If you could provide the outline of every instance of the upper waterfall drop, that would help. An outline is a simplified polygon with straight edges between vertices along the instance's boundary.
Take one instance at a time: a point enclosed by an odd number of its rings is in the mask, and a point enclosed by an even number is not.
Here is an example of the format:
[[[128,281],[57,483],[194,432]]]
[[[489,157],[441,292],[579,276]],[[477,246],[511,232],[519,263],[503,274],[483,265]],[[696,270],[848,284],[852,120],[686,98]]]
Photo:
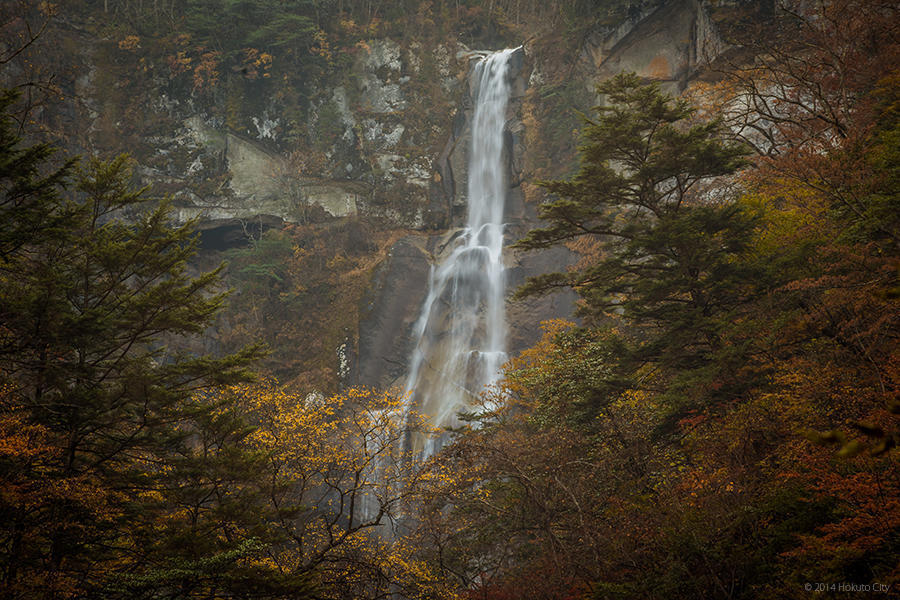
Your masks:
[[[509,61],[516,49],[507,49],[482,57],[470,73],[470,88],[474,103],[468,173],[468,224],[456,238],[455,245],[447,258],[431,272],[429,290],[413,333],[416,344],[411,358],[406,390],[412,404],[436,427],[458,426],[458,415],[488,386],[497,381],[506,358],[505,279],[503,260],[503,219],[507,188],[504,154],[504,134],[507,106],[510,94]],[[434,440],[426,440],[421,446],[413,442],[413,451],[428,456],[436,450]]]

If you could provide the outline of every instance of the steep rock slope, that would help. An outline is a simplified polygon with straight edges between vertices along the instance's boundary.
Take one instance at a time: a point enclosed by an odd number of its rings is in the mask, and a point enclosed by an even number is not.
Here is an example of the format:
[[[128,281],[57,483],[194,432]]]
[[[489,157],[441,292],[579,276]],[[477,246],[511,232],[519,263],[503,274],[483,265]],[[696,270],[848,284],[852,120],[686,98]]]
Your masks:
[[[564,176],[572,171],[579,119],[596,101],[593,84],[624,69],[666,82],[672,91],[681,91],[704,64],[725,47],[700,0],[647,0],[631,4],[616,18],[598,23],[563,8],[532,14],[490,12],[477,1],[460,13],[421,4],[405,22],[415,28],[355,24],[350,18],[331,25],[329,39],[319,38],[305,51],[316,60],[294,66],[254,48],[239,49],[236,58],[185,34],[124,34],[121,29],[103,29],[106,16],[95,2],[59,15],[54,24],[60,62],[59,88],[71,100],[42,108],[36,115],[48,130],[64,136],[71,150],[109,155],[128,150],[134,157],[141,182],[173,198],[178,221],[198,217],[210,252],[243,245],[268,229],[346,219],[365,219],[370,230],[394,231],[378,239],[399,239],[394,246],[372,255],[362,276],[368,283],[364,294],[353,284],[360,304],[359,323],[336,317],[343,341],[329,359],[342,382],[388,385],[401,383],[410,351],[409,334],[426,290],[429,264],[440,259],[449,239],[464,220],[471,103],[467,81],[470,61],[482,50],[525,44],[515,58],[513,92],[507,123],[507,239],[516,239],[536,223],[536,206],[543,197],[535,179]],[[510,349],[515,352],[537,341],[541,319],[572,314],[573,297],[563,294],[509,305]],[[559,250],[535,255],[507,254],[510,291],[528,277],[574,259]],[[311,338],[337,339],[328,322],[307,332]],[[8,83],[26,74],[10,66],[4,73]],[[232,315],[224,328],[231,329],[241,317]]]

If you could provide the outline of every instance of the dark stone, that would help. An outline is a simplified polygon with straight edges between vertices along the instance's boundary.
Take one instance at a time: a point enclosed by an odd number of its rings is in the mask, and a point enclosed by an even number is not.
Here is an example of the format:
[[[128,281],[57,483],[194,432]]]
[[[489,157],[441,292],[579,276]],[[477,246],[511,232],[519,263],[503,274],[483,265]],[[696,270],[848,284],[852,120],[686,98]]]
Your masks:
[[[415,244],[419,236],[410,236],[397,241],[391,249],[389,259],[377,271],[365,298],[359,330],[358,359],[349,378],[353,384],[386,388],[397,384],[406,373],[412,349],[411,333],[427,292],[430,263],[427,254]]]
[[[274,228],[281,228],[285,223],[280,217],[269,215],[259,215],[247,220],[237,219],[203,220],[199,222],[197,228],[200,235],[200,249],[205,250],[221,251],[245,246],[249,244],[251,238],[258,239],[264,231]]]
[[[525,56],[524,47],[519,47],[511,54],[508,60],[508,75],[510,79],[514,79],[520,76],[525,64]]]

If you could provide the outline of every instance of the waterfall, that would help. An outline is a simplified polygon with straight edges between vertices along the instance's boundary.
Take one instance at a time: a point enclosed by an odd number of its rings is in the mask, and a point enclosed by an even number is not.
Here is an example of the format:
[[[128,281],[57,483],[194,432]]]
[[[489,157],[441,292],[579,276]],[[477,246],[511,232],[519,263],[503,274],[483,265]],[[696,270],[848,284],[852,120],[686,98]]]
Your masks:
[[[503,259],[503,216],[507,185],[503,151],[507,104],[510,92],[508,77],[509,60],[515,49],[506,49],[481,58],[470,73],[470,88],[474,103],[468,173],[468,209],[467,226],[456,236],[452,250],[443,262],[431,270],[429,290],[414,330],[415,348],[411,357],[406,389],[410,406],[428,417],[432,426],[441,427],[458,425],[458,413],[465,410],[481,391],[498,380],[501,368],[506,359],[505,282]],[[409,443],[413,452],[427,457],[437,450],[441,440],[429,439]]]

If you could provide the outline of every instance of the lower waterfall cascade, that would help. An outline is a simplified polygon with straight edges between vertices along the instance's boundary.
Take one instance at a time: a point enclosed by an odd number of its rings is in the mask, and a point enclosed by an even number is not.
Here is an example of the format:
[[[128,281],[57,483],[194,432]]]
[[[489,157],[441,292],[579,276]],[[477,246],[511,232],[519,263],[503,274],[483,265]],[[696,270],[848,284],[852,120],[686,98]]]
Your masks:
[[[497,381],[506,358],[505,271],[503,261],[504,211],[507,187],[504,142],[507,106],[510,94],[509,61],[516,49],[505,49],[482,57],[470,72],[470,86],[474,107],[472,118],[467,187],[468,209],[467,223],[452,242],[455,246],[440,264],[432,267],[427,295],[413,332],[415,343],[406,384],[407,412],[413,408],[427,417],[431,426],[440,428],[459,425],[458,414],[466,409],[481,392]],[[425,459],[439,449],[440,438],[409,441],[410,451]]]

